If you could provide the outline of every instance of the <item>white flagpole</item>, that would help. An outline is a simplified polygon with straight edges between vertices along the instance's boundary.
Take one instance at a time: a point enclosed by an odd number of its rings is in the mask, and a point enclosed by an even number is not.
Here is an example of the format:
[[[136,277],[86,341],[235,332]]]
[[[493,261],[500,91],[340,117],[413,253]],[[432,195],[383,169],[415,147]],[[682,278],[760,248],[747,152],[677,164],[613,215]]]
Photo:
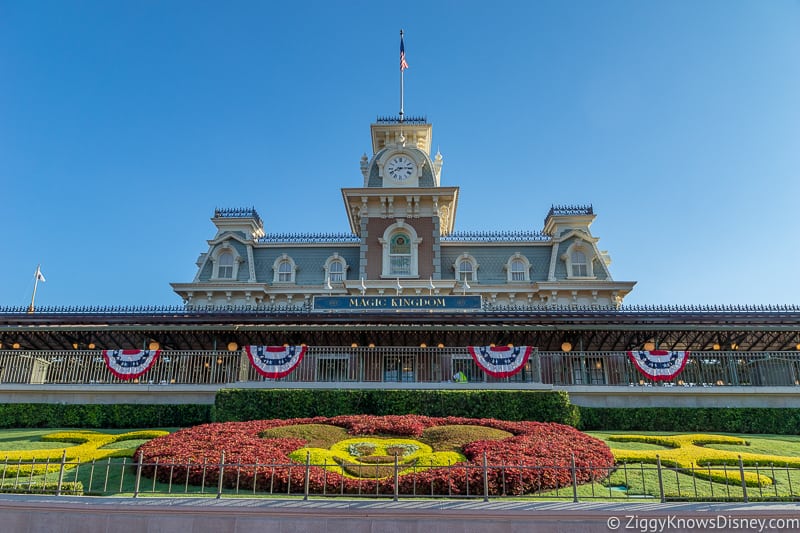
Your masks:
[[[33,291],[32,295],[31,302],[28,309],[28,313],[34,313],[34,304],[38,283],[40,276],[40,263],[37,267],[36,271]]]

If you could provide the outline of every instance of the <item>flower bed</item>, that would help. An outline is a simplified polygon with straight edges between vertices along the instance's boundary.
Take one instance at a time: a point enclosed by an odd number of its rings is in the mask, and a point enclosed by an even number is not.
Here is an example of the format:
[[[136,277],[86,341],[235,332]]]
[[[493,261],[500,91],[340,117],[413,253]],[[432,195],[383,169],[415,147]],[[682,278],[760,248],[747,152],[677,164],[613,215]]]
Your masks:
[[[143,456],[143,475],[165,481],[213,484],[218,482],[221,457],[224,450],[226,465],[242,465],[238,468],[225,466],[223,483],[224,487],[279,492],[299,492],[304,487],[306,470],[304,462],[293,461],[289,454],[307,446],[305,438],[261,438],[262,433],[273,428],[309,424],[325,424],[345,428],[350,436],[382,436],[420,438],[427,428],[449,426],[482,426],[508,432],[512,437],[470,442],[462,447],[464,460],[445,466],[434,458],[428,462],[421,460],[410,468],[404,468],[398,477],[399,491],[404,494],[474,494],[483,492],[483,467],[484,453],[488,466],[488,493],[493,494],[523,494],[569,486],[572,481],[571,466],[574,454],[576,481],[582,483],[604,478],[613,466],[613,455],[606,444],[569,426],[554,423],[514,422],[491,419],[437,418],[414,415],[396,416],[347,415],[338,417],[220,423],[196,426],[144,443],[136,453]],[[309,480],[309,491],[313,493],[389,493],[393,492],[394,476],[366,478],[347,475],[337,463],[325,461],[326,450],[309,449]],[[450,451],[445,457],[458,457],[457,453]]]

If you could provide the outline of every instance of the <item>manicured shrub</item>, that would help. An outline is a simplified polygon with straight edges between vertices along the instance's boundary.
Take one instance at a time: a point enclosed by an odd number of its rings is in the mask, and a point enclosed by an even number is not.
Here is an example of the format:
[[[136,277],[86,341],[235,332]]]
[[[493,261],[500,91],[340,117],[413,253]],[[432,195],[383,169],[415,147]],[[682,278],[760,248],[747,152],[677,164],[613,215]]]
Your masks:
[[[23,404],[0,404],[0,428],[29,428],[66,427],[89,428],[129,428],[162,427],[183,427],[212,421],[213,406],[189,404],[175,405],[103,404],[93,404],[89,405],[73,404],[21,403]]]
[[[288,389],[224,389],[217,394],[215,408],[215,421],[241,421],[262,419],[297,418],[320,416],[326,417],[351,414],[388,415],[416,414],[435,417],[450,416],[460,416],[472,418],[493,418],[507,420],[525,420],[562,423],[575,426],[578,422],[578,409],[570,404],[567,393],[562,391],[482,390],[337,390]]]

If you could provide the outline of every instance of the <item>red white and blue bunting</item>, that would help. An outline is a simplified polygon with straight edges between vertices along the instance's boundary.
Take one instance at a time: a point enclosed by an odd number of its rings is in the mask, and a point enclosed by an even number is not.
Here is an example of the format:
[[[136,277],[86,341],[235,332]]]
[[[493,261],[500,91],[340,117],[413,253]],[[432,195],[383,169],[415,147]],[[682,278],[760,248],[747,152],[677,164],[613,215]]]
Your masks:
[[[108,368],[117,378],[128,380],[138,378],[149,370],[155,362],[160,354],[160,350],[103,350],[102,353]]]
[[[669,380],[681,373],[688,359],[690,352],[686,351],[673,351],[655,350],[653,351],[631,351],[627,352],[630,359],[641,373],[647,377],[654,380]]]
[[[469,346],[468,350],[476,364],[485,372],[491,376],[500,378],[513,376],[522,370],[528,360],[533,349],[531,346]]]
[[[252,365],[259,374],[267,378],[279,378],[284,377],[291,373],[299,364],[302,360],[306,350],[306,346],[264,346],[250,345],[245,347],[248,356]]]

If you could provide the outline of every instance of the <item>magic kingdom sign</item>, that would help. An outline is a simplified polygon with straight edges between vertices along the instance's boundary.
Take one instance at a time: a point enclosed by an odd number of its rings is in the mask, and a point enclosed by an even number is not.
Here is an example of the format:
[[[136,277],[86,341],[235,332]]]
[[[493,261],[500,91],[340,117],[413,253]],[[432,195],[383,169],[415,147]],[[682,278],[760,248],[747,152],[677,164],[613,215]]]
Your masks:
[[[313,300],[313,311],[410,311],[480,310],[482,306],[481,296],[445,296],[431,295],[399,296],[315,296]]]

